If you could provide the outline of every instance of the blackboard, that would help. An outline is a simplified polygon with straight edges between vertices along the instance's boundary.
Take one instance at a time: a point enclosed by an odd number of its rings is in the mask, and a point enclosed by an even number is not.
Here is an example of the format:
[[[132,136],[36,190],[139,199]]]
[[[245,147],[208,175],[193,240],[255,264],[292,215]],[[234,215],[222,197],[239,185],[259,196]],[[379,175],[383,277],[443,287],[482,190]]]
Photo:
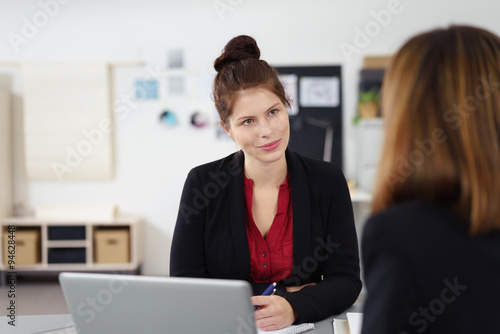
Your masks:
[[[297,97],[298,113],[295,115],[290,115],[290,140],[289,147],[297,153],[320,160],[325,160],[325,138],[331,145],[331,152],[327,152],[330,157],[330,161],[336,164],[343,168],[342,143],[342,89],[341,66],[290,66],[286,67],[278,66],[274,66],[280,75],[294,75],[297,79]],[[338,92],[330,92],[338,97],[338,103],[324,106],[310,106],[309,103],[303,104],[301,100],[302,88],[301,80],[313,78],[321,79],[335,78],[338,83]],[[333,135],[330,141],[328,134],[332,135],[333,129]],[[330,131],[326,130],[328,126]]]

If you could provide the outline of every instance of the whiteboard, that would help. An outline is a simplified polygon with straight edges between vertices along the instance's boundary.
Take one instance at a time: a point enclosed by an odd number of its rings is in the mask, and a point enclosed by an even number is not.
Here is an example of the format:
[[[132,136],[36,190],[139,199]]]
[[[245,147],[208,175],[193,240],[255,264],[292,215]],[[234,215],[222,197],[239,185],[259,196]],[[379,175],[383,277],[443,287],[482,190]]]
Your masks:
[[[110,72],[108,64],[103,62],[28,62],[21,65],[22,80],[24,96],[24,134],[25,156],[27,177],[31,180],[72,181],[108,180],[113,178],[113,124],[111,108],[110,81]]]

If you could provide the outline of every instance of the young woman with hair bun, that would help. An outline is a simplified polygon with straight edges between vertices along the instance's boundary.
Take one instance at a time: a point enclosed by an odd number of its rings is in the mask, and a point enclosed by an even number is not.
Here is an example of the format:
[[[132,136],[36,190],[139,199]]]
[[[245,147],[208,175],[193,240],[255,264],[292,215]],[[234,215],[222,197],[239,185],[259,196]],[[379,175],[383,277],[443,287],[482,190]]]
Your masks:
[[[246,280],[251,283],[255,296],[251,299],[256,306],[255,316],[257,327],[266,330],[274,330],[296,323],[317,321],[342,312],[354,303],[361,289],[358,246],[349,191],[340,166],[299,155],[288,148],[290,127],[287,109],[289,102],[275,69],[260,58],[260,51],[253,37],[242,35],[230,40],[213,65],[217,73],[213,86],[213,98],[220,117],[220,124],[241,150],[222,159],[193,168],[187,177],[182,195],[172,244],[170,272],[172,276],[221,278]],[[276,295],[260,296],[269,284],[276,282]]]

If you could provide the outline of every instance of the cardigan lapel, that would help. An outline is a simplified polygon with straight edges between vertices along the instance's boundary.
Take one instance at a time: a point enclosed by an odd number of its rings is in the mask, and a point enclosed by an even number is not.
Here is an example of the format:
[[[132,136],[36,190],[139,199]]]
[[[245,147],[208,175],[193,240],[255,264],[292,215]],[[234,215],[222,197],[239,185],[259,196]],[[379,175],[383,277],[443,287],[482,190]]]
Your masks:
[[[235,153],[233,158],[237,161],[237,164],[240,168],[241,172],[232,176],[229,185],[229,201],[228,205],[229,209],[229,217],[235,252],[238,267],[241,278],[246,280],[250,280],[250,258],[246,228],[245,217],[244,186],[244,156],[242,151]]]
[[[294,271],[294,276],[297,276],[296,270],[303,266],[303,260],[307,257],[309,245],[311,229],[311,215],[310,198],[307,181],[305,177],[305,171],[297,154],[287,148],[286,155],[288,170],[290,177],[290,184],[292,197],[293,219],[293,239],[294,249],[293,253]]]

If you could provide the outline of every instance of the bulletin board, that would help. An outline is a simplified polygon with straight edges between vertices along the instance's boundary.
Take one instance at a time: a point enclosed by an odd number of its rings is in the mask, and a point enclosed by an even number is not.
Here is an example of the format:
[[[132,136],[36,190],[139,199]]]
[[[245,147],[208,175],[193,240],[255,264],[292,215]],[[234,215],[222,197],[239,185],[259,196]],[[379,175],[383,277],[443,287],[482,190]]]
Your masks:
[[[110,71],[108,62],[50,62],[43,61],[39,62],[22,62],[21,69],[23,86],[24,124],[24,145],[26,170],[29,180],[46,181],[70,181],[111,180],[114,175],[114,150],[112,130],[113,126],[113,116],[111,112]]]
[[[289,147],[297,153],[320,160],[331,161],[343,168],[342,145],[342,91],[341,66],[301,66],[287,67],[275,66],[285,87],[288,97],[292,99],[292,106],[290,110],[290,140]]]

